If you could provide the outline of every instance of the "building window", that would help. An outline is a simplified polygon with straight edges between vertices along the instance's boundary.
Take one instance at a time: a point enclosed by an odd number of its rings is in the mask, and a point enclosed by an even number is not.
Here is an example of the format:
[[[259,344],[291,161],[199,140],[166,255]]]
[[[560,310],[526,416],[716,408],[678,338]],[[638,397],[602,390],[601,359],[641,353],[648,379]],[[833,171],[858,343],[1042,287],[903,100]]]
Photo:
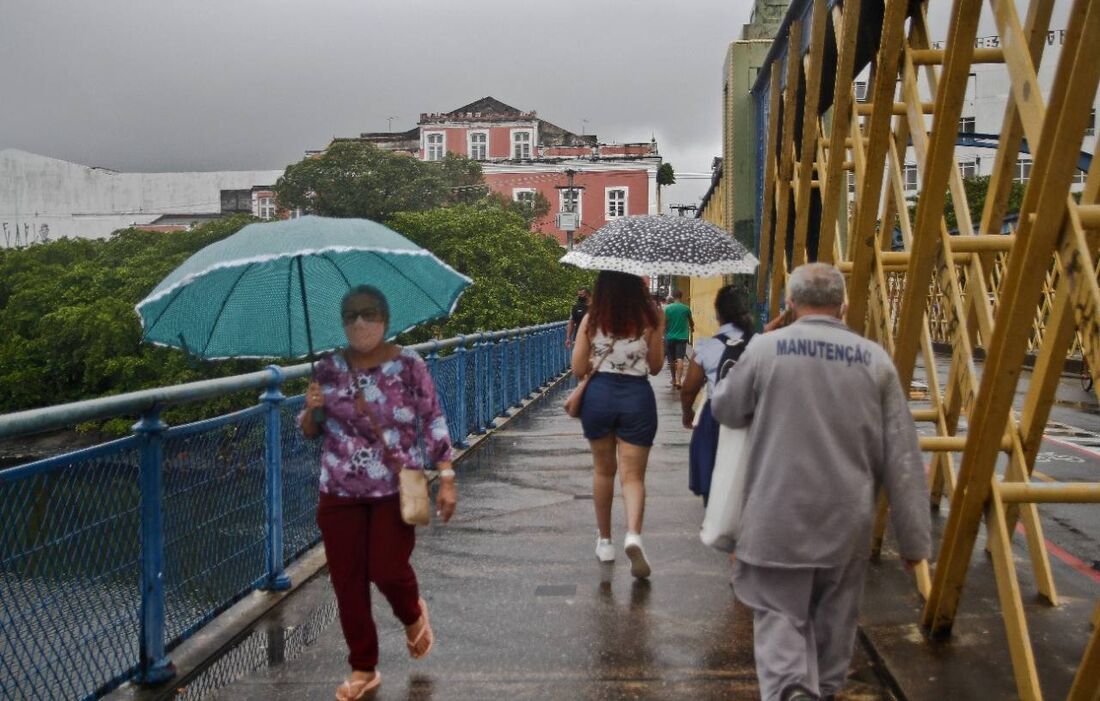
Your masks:
[[[972,178],[978,176],[978,165],[976,160],[973,159],[968,161],[960,161],[959,166],[960,172],[963,178]]]
[[[513,151],[513,158],[517,160],[527,160],[531,158],[531,147],[532,135],[530,131],[512,131]]]
[[[855,81],[855,90],[856,100],[859,102],[866,102],[868,98],[868,83],[865,81]]]
[[[519,189],[513,189],[513,201],[532,208],[535,206],[535,190],[527,188]]]
[[[905,190],[916,190],[918,187],[919,175],[917,165],[912,163],[905,163],[903,169],[903,181]]]
[[[469,132],[469,158],[476,160],[486,160],[487,156],[488,134],[484,132]]]
[[[606,191],[606,211],[608,219],[625,216],[627,212],[627,208],[628,188],[608,188]]]
[[[848,189],[849,193],[855,195],[857,186],[856,183],[856,175],[854,171],[848,171],[847,175]]]
[[[258,217],[265,220],[274,218],[276,211],[274,197],[270,195],[262,195],[257,198],[257,211],[256,213]]]
[[[440,133],[430,133],[426,135],[426,160],[431,161],[438,161],[443,159],[444,153],[444,134]]]
[[[972,116],[968,117],[961,117],[959,121],[959,133],[975,133],[976,129],[976,122],[975,117]]]
[[[1085,135],[1087,136],[1091,136],[1095,135],[1096,110],[1094,107],[1090,112],[1088,121],[1086,126]]]
[[[1029,157],[1020,157],[1016,165],[1016,174],[1013,181],[1020,183],[1025,183],[1029,180],[1032,163],[1032,159]]]

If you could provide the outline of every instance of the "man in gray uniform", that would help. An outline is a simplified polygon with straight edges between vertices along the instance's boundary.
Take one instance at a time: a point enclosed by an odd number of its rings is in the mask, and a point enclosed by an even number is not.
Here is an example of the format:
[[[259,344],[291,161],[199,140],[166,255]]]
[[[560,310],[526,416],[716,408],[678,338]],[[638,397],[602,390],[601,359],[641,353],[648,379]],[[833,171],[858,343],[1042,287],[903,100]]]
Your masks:
[[[854,644],[858,613],[869,554],[878,487],[886,488],[900,553],[909,568],[930,555],[930,509],[926,476],[913,420],[891,359],[881,347],[853,333],[841,320],[845,292],[843,275],[832,265],[816,263],[800,266],[791,274],[786,291],[795,322],[754,338],[711,400],[713,415],[724,426],[750,427],[743,513],[732,582],[737,597],[754,611],[754,650],[763,701],[828,698],[843,688]]]

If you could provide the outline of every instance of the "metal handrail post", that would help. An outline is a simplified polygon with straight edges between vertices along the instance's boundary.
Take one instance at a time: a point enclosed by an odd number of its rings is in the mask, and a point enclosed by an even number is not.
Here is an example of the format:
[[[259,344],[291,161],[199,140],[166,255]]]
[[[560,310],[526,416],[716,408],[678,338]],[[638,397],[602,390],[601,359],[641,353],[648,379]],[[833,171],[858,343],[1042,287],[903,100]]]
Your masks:
[[[512,405],[516,408],[521,407],[523,394],[522,389],[522,370],[521,347],[522,332],[517,330],[513,343],[515,392]]]
[[[544,331],[540,330],[535,334],[535,387],[537,391],[542,387],[542,349],[547,344],[543,342]]]
[[[564,344],[565,340],[564,330],[556,330],[555,333],[555,341],[554,341],[558,356],[558,360],[556,368],[557,374],[561,374],[566,366],[566,348]]]
[[[497,343],[491,336],[487,342],[487,409],[486,413],[488,418],[487,425],[491,426],[496,415],[497,415],[496,398],[499,392],[496,386],[496,349]]]
[[[484,374],[483,370],[485,363],[482,351],[483,341],[483,334],[475,334],[471,348],[474,361],[474,415],[472,419],[472,433],[479,434],[485,434],[486,430],[483,417],[484,411],[483,406],[485,389],[484,384]]]
[[[549,362],[550,354],[548,346],[550,335],[549,330],[543,330],[539,332],[540,339],[539,342],[539,387],[540,389],[548,383],[549,377]]]
[[[468,444],[466,437],[470,433],[468,423],[466,378],[468,361],[465,335],[458,335],[459,342],[455,349],[456,361],[456,386],[455,421],[462,435],[456,440],[455,445],[464,449]],[[428,357],[433,357],[435,354],[434,350]]]
[[[562,328],[559,332],[559,338],[558,340],[561,351],[561,360],[559,366],[560,372],[566,372],[570,364],[570,348],[565,346],[566,333],[566,329]]]
[[[487,335],[482,334],[478,352],[481,357],[481,383],[482,392],[481,396],[479,425],[482,432],[487,431],[491,423],[490,401],[491,393],[490,387],[492,374],[491,361],[491,341]]]
[[[531,386],[532,392],[536,392],[542,383],[542,370],[541,366],[542,346],[542,330],[537,330],[533,335],[533,346],[531,364],[533,372]]]
[[[524,351],[524,397],[527,398],[533,393],[534,387],[533,380],[534,374],[532,358],[533,354],[532,345],[535,331],[525,336]]]
[[[175,667],[165,654],[165,618],[166,608],[164,582],[163,475],[163,434],[168,426],[160,419],[160,408],[155,406],[143,412],[139,422],[132,427],[140,439],[141,543],[141,608],[139,652],[139,669],[135,680],[140,684],[159,684],[175,676]]]
[[[269,591],[285,591],[291,587],[291,581],[284,571],[283,562],[283,540],[284,532],[282,477],[281,403],[286,399],[280,388],[283,381],[283,374],[280,368],[270,364],[267,369],[272,372],[272,378],[260,399],[266,405],[265,428],[266,531],[266,546],[265,555],[266,575],[261,589]]]
[[[506,335],[502,342],[502,389],[503,393],[502,410],[502,414],[507,412],[508,408],[514,404],[513,393],[509,390],[511,389],[513,372],[512,367],[512,358],[514,339]]]

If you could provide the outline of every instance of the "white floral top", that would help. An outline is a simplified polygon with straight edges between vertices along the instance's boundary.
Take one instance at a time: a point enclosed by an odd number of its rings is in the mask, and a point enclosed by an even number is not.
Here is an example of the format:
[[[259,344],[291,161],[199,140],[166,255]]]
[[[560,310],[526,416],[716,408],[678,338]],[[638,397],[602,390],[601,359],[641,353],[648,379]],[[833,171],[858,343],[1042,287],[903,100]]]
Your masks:
[[[606,356],[599,368],[599,373],[608,373],[638,376],[647,376],[649,370],[647,361],[648,345],[644,334],[635,339],[623,338],[613,338],[598,330],[593,337],[592,343],[593,353],[593,367]]]
[[[419,354],[404,348],[397,358],[367,370],[351,370],[341,352],[326,355],[315,364],[314,379],[322,386],[326,414],[321,462],[320,491],[334,496],[380,498],[396,494],[398,490],[398,473],[403,466],[418,469],[451,460],[452,448],[448,429],[429,370]]]

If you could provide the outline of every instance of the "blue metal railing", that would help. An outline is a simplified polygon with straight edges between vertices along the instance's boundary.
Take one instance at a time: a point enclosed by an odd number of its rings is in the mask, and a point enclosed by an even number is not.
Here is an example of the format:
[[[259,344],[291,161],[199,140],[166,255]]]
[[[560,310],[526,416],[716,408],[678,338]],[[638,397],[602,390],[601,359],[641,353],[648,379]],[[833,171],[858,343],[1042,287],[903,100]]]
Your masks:
[[[167,652],[253,589],[281,590],[291,586],[283,568],[320,540],[314,521],[320,442],[304,440],[295,423],[304,397],[284,397],[281,389],[287,381],[309,376],[309,364],[157,389],[0,416],[0,439],[69,427],[80,422],[132,415],[141,416],[129,437],[0,471],[0,699],[96,699],[129,678],[145,683],[164,682],[174,674]],[[564,322],[461,337],[412,346],[428,361],[456,445],[465,446],[469,435],[485,432],[495,419],[562,373],[568,363]],[[256,406],[196,423],[169,427],[161,419],[162,408],[250,389],[262,391]]]

